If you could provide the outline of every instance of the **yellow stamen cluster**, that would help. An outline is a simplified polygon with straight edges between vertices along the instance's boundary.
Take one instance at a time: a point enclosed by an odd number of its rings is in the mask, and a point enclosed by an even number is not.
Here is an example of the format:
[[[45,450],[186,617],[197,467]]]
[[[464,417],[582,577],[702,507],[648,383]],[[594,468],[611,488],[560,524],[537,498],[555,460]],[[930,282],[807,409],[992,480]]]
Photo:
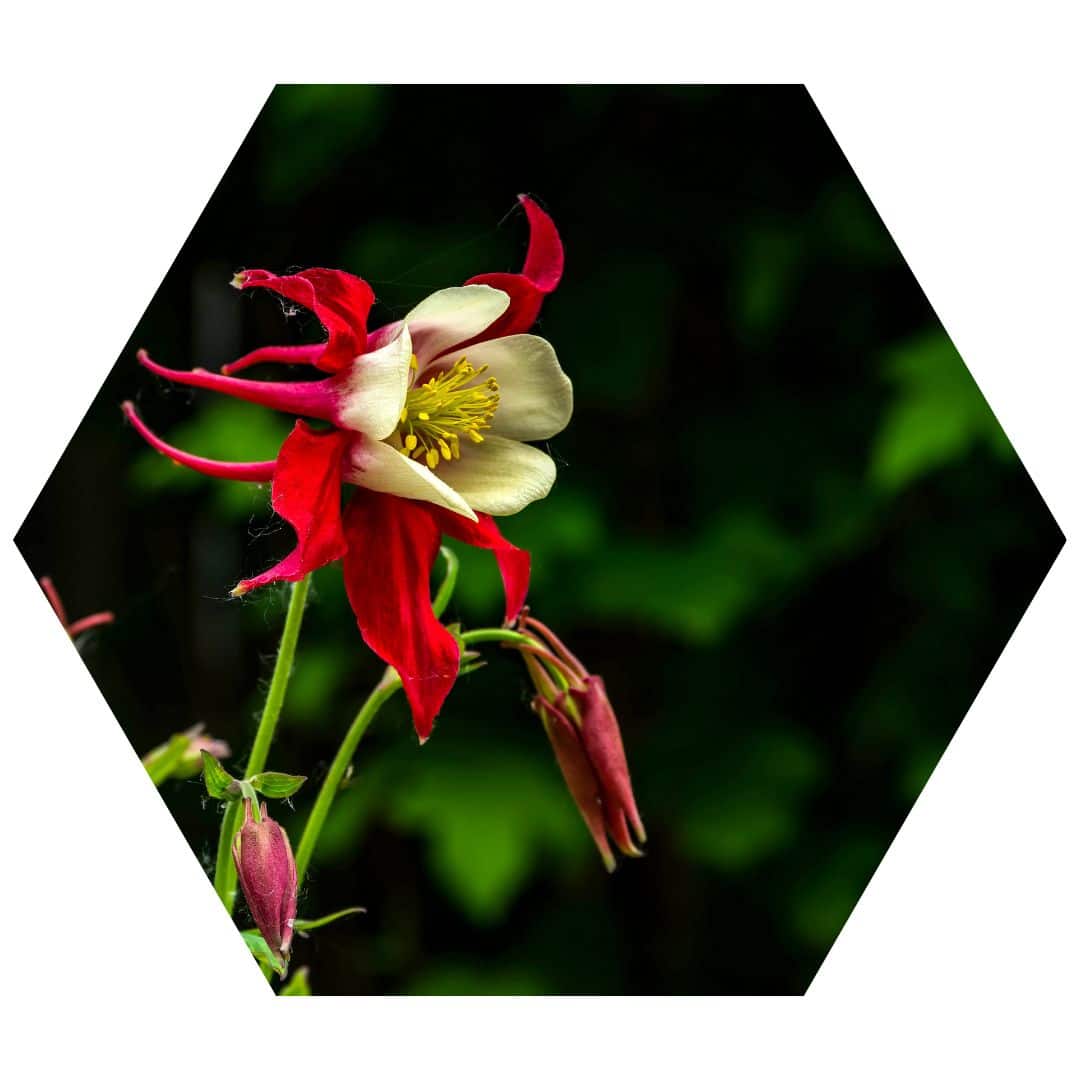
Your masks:
[[[453,366],[435,375],[424,383],[409,388],[398,428],[401,452],[435,470],[441,461],[449,461],[460,457],[460,441],[463,436],[476,444],[484,442],[482,430],[488,428],[499,403],[498,385],[494,377],[475,384],[487,369],[487,364],[477,369],[463,355]],[[412,365],[415,370],[416,360],[414,355]]]

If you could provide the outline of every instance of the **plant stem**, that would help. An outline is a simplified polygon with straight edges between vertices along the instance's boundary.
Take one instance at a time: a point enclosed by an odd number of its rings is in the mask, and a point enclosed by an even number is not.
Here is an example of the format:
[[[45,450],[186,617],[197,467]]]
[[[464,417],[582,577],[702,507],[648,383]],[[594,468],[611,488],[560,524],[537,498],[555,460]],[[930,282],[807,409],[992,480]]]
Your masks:
[[[244,775],[253,775],[264,769],[283,704],[288,683],[292,673],[296,649],[310,583],[310,574],[293,584],[279,648],[265,702],[246,769]],[[214,882],[215,890],[228,911],[232,912],[235,901],[237,877],[231,851],[232,841],[240,821],[242,810],[242,800],[228,803],[222,820],[216,859]]]
[[[334,800],[361,739],[381,707],[402,685],[400,679],[392,668],[388,667],[381,680],[368,697],[352,722],[331,764],[305,826],[295,855],[298,889],[302,884],[321,832]]]
[[[457,557],[449,548],[441,546],[440,553],[446,565],[446,572],[434,599],[432,603],[433,612],[437,618],[441,617],[447,608],[455,588],[459,570],[459,561]]]
[[[536,643],[535,639],[515,631],[499,628],[485,628],[466,632],[461,635],[463,644],[467,645],[495,642],[507,643],[522,646],[535,647]]]
[[[298,889],[302,884],[322,830],[334,800],[361,739],[380,708],[402,685],[397,673],[391,667],[387,667],[382,678],[366,700],[347,731],[326,775],[295,852]],[[432,602],[433,611],[437,618],[443,614],[452,597],[458,576],[459,560],[449,548],[442,546],[439,550],[445,564],[445,574]]]

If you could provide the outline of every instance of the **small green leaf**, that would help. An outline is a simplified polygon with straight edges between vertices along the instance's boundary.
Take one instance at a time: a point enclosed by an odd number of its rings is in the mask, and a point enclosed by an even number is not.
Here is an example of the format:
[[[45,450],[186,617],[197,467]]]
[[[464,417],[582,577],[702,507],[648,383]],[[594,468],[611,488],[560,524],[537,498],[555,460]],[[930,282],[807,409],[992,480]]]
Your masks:
[[[306,966],[297,969],[279,991],[279,996],[308,996],[312,994],[308,977],[309,970]]]
[[[366,913],[366,909],[361,907],[350,907],[316,919],[295,919],[293,924],[296,931],[301,933],[320,928],[347,916]]]
[[[203,776],[207,792],[212,798],[231,801],[239,797],[239,789],[234,779],[209,751],[203,750],[201,754],[203,762]]]
[[[242,931],[242,936],[249,949],[261,966],[268,966],[279,975],[284,976],[285,968],[281,960],[276,957],[258,930],[254,929]]]
[[[248,782],[255,791],[269,798],[278,799],[288,798],[297,793],[308,777],[275,772],[262,772],[249,778]]]

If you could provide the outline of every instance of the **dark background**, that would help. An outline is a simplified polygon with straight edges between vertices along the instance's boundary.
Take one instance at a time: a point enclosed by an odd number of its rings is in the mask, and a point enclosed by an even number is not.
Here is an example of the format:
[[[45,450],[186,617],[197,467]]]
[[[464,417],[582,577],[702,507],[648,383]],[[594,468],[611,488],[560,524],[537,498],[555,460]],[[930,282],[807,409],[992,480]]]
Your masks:
[[[339,796],[299,906],[304,917],[359,903],[370,912],[297,942],[294,964],[309,964],[315,993],[791,993],[806,987],[1061,545],[1061,535],[803,88],[279,87],[263,110],[16,538],[35,575],[52,573],[73,617],[110,606],[119,620],[80,642],[83,655],[139,755],[196,721],[233,743],[235,772],[246,754],[284,612],[284,589],[229,601],[235,581],[270,564],[291,545],[291,532],[269,513],[266,489],[198,478],[152,454],[121,420],[119,401],[134,396],[148,421],[177,445],[215,457],[271,458],[291,421],[246,404],[164,387],[134,364],[138,345],[171,367],[216,366],[259,344],[318,339],[313,317],[227,286],[235,269],[337,266],[368,278],[380,298],[372,325],[394,318],[427,293],[485,271],[518,269],[527,233],[513,196],[528,190],[552,213],[567,247],[567,272],[538,324],[576,385],[575,419],[550,447],[561,467],[554,494],[503,525],[534,557],[533,606],[609,684],[650,838],[647,857],[604,874],[527,704],[528,686],[517,659],[489,649],[490,667],[459,682],[428,745],[419,751],[400,700],[387,707],[360,748],[352,785]],[[296,842],[319,776],[381,666],[361,645],[335,567],[319,572],[271,766],[314,778],[280,817]],[[499,583],[490,557],[467,549],[451,615],[473,628],[500,619]],[[161,790],[204,866],[212,866],[219,814],[196,781],[169,783]]]

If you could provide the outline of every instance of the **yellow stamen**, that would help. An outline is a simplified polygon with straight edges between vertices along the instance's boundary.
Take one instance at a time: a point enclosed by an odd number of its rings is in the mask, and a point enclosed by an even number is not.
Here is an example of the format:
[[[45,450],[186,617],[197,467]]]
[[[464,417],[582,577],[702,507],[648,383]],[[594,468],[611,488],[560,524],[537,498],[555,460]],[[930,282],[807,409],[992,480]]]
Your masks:
[[[499,402],[498,385],[494,378],[481,379],[487,369],[486,365],[476,369],[463,355],[455,363],[408,390],[405,406],[401,412],[398,429],[403,452],[434,470],[440,463],[461,458],[460,442],[463,435],[476,445],[485,441],[481,431],[489,428]]]

